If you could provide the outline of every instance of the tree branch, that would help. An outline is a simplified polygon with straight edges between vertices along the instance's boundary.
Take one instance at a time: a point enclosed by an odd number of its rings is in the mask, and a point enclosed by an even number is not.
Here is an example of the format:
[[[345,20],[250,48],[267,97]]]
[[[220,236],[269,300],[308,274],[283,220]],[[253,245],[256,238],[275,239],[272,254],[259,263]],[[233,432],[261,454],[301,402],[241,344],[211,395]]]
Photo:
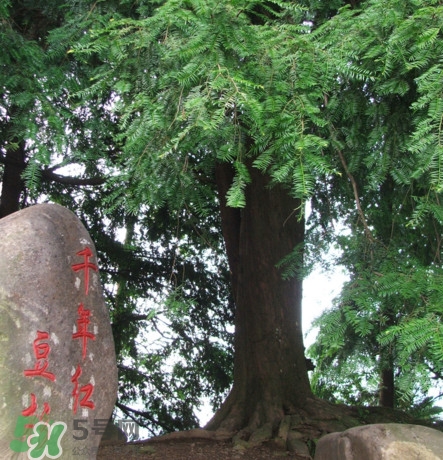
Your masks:
[[[161,427],[166,431],[170,432],[174,431],[174,428],[165,424],[164,424],[157,420],[152,417],[149,413],[145,411],[141,411],[137,410],[118,402],[116,402],[116,407],[117,407],[128,416],[135,421],[140,424],[140,420],[135,420],[134,415],[144,418],[148,420],[153,424],[157,425]],[[146,425],[142,424],[143,426],[151,431],[151,433],[155,435],[155,432]]]
[[[104,184],[106,180],[104,177],[80,178],[75,177],[71,176],[65,176],[52,172],[57,169],[61,165],[57,165],[57,166],[49,168],[42,169],[42,179],[47,182],[52,181],[65,185],[80,186],[88,186],[86,185],[96,186]],[[10,164],[20,164],[16,161],[12,160],[1,154],[0,155],[0,163],[5,165]]]
[[[23,161],[19,161],[15,159],[17,157],[13,156],[13,157],[6,155],[7,156],[0,154],[0,163],[6,165],[10,165],[21,166],[23,165]]]
[[[49,181],[53,181],[64,185],[83,186],[89,185],[94,186],[102,185],[105,181],[105,178],[101,177],[85,178],[85,179],[69,176],[65,176],[57,174],[51,171],[51,169],[46,169],[42,170],[42,180]]]
[[[366,220],[364,213],[362,209],[358,192],[358,188],[355,179],[352,174],[349,170],[345,159],[343,153],[340,149],[337,149],[339,157],[347,176],[351,183],[356,204],[358,214],[362,222],[364,229],[366,235],[369,240],[373,242],[375,240],[369,227]]]
[[[123,372],[134,373],[142,377],[146,378],[146,374],[137,369],[121,364],[117,364],[117,368]]]
[[[143,315],[131,313],[122,313],[124,314],[119,314],[115,315],[115,322],[120,323],[128,323],[134,321],[141,321],[146,320],[150,317],[147,315],[143,314]]]

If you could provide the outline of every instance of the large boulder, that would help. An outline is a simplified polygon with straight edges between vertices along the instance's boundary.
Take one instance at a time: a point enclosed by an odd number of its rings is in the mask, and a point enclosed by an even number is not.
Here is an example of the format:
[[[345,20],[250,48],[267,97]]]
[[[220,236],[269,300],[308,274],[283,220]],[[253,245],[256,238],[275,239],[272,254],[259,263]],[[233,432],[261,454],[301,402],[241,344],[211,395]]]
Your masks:
[[[44,204],[31,207],[0,220],[0,459],[37,459],[44,458],[81,459],[95,459],[100,440],[115,405],[117,390],[117,367],[109,314],[103,299],[94,246],[86,230],[74,214],[59,205]]]
[[[320,439],[317,445],[314,460],[443,460],[443,433],[434,429],[418,425],[394,424],[377,424],[355,427],[340,433],[331,433]]]

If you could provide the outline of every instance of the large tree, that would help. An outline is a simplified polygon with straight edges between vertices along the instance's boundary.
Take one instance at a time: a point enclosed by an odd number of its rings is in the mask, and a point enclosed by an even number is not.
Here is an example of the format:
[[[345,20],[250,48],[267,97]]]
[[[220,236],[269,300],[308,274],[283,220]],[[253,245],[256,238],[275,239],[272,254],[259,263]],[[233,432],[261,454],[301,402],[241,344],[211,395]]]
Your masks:
[[[361,234],[374,258],[378,255],[372,248],[386,246],[389,229],[378,227],[376,235],[364,208],[379,207],[377,194],[389,194],[389,183],[397,184],[398,196],[418,179],[423,181],[418,193],[410,192],[412,201],[432,189],[440,190],[439,109],[422,97],[425,90],[419,75],[434,75],[439,65],[432,57],[422,59],[418,47],[407,49],[416,37],[430,51],[440,36],[438,7],[429,2],[353,2],[337,14],[338,4],[326,9],[308,1],[308,9],[291,2],[217,2],[208,0],[164,1],[153,12],[141,1],[136,21],[115,15],[106,27],[87,35],[74,50],[81,59],[96,56],[103,61],[90,94],[113,87],[117,95],[114,110],[120,116],[124,149],[122,161],[133,190],[130,196],[119,195],[132,208],[142,203],[167,203],[173,208],[186,207],[203,216],[214,197],[208,193],[207,183],[217,184],[223,232],[230,267],[235,308],[235,345],[234,384],[230,394],[207,428],[250,433],[262,425],[275,429],[284,416],[315,408],[307,377],[301,328],[301,281],[296,276],[283,278],[283,268],[295,275],[303,267],[304,202],[311,197],[323,224],[340,213],[328,210],[322,198],[345,207],[341,214],[358,216],[356,231]],[[425,34],[412,26],[411,15],[422,23]],[[386,382],[393,369],[385,366]],[[393,196],[389,196],[381,204],[388,207]],[[336,47],[343,36],[347,38],[343,47]],[[367,19],[375,25],[367,32]],[[355,39],[361,36],[364,47]],[[426,142],[419,136],[427,134]]]
[[[133,208],[146,203],[154,207],[167,203],[172,209],[186,208],[203,217],[217,197],[220,207],[221,225],[231,272],[232,293],[235,301],[234,384],[229,396],[208,425],[209,429],[233,433],[243,430],[247,435],[265,425],[271,436],[285,416],[298,413],[300,409],[315,412],[305,361],[301,324],[302,275],[283,278],[284,268],[303,267],[304,202],[313,191],[316,177],[332,169],[321,151],[328,143],[315,134],[323,94],[322,89],[323,69],[314,63],[321,58],[308,39],[310,26],[302,24],[306,13],[299,6],[286,9],[274,3],[252,2],[167,1],[151,15],[135,20],[114,16],[107,27],[85,36],[85,40],[74,48],[74,55],[87,60],[95,56],[104,63],[97,71],[97,84],[91,88],[91,94],[113,88],[117,93],[114,109],[121,121],[125,178],[131,188],[117,191],[114,196]],[[219,193],[216,198],[208,184],[215,184]]]
[[[269,177],[251,168],[250,172],[251,184],[246,189],[246,207],[241,211],[227,208],[223,202],[233,176],[219,172],[217,178],[222,206],[222,225],[232,276],[232,283],[236,308],[235,321],[235,341],[234,384],[229,397],[208,425],[208,429],[219,428],[235,431],[246,427],[253,430],[265,424],[270,424],[274,427],[288,414],[305,405],[311,394],[305,363],[301,323],[301,302],[302,298],[301,279],[294,277],[285,281],[277,264],[304,240],[304,221],[298,218],[297,209],[301,204],[290,197],[285,189],[280,186],[269,187]],[[227,170],[226,165],[217,168]]]
[[[433,57],[421,61],[419,49],[408,55],[408,46],[417,36],[429,49],[440,37],[440,7],[425,1],[403,2],[355,1],[338,13],[345,2],[332,2],[327,8],[315,1],[299,3],[276,1],[167,0],[156,2],[77,2],[80,7],[51,37],[64,38],[59,49],[73,66],[71,75],[84,68],[91,86],[71,92],[69,100],[85,103],[85,118],[98,127],[103,117],[120,128],[109,130],[110,140],[102,146],[116,169],[107,178],[107,209],[124,209],[137,216],[146,212],[159,217],[165,210],[188,235],[216,232],[218,223],[211,218],[218,204],[235,305],[234,383],[230,394],[207,428],[232,435],[239,431],[247,437],[261,426],[270,438],[282,421],[318,426],[312,437],[339,426],[301,418],[340,417],[344,409],[332,408],[313,397],[307,376],[301,327],[301,279],[305,246],[304,203],[311,198],[320,228],[326,229],[336,215],[357,215],[356,231],[372,245],[375,238],[365,212],[379,203],[373,196],[390,180],[408,186],[415,180],[424,179],[419,197],[428,197],[424,190],[436,191],[431,200],[421,202],[421,215],[437,204],[441,189],[440,106],[431,99],[441,100],[441,84],[434,82],[441,69]],[[399,100],[408,117],[399,137],[389,138],[386,126],[401,127],[397,114],[389,111],[390,103]],[[43,150],[37,151],[27,173],[50,169]],[[391,62],[402,63],[414,86],[410,91],[407,79],[391,79],[398,69]],[[382,51],[392,31],[403,39]],[[420,30],[408,25],[413,14],[423,22]],[[371,15],[373,26],[366,37],[366,15]],[[359,30],[365,38],[362,56],[358,47]],[[371,134],[365,141],[365,120],[370,120]],[[367,68],[371,62],[384,63],[382,70]],[[86,145],[94,145],[94,136],[87,130]],[[385,21],[379,31],[375,19],[382,14]],[[125,295],[124,284],[120,283],[119,299]],[[346,46],[336,47],[347,36]],[[379,117],[360,117],[361,112]],[[124,221],[130,231],[131,218]],[[401,148],[394,148],[400,138]]]

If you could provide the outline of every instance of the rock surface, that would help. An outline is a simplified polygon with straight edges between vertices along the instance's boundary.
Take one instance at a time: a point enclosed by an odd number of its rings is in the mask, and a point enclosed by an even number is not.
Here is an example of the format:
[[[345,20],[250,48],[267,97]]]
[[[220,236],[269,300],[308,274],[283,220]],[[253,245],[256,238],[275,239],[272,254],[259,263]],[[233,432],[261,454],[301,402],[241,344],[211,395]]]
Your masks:
[[[374,425],[359,426],[340,433],[332,433],[325,436],[318,441],[314,460],[443,460],[443,432],[419,425],[397,424],[372,424]]]
[[[74,214],[59,205],[42,204],[31,207],[0,220],[0,459],[48,458],[81,459],[95,459],[100,440],[114,407],[117,391],[117,368],[109,315],[104,302],[99,278],[95,248],[86,230]]]

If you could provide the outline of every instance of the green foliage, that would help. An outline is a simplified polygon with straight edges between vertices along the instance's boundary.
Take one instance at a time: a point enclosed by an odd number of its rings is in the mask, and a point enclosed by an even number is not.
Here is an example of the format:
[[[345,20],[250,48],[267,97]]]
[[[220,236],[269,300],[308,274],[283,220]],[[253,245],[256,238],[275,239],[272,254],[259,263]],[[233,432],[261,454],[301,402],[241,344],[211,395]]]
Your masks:
[[[96,244],[107,303],[110,311],[119,367],[119,408],[134,417],[134,404],[145,406],[138,421],[154,434],[197,426],[196,411],[204,397],[217,406],[232,381],[232,334],[227,329],[232,322],[232,305],[229,299],[226,263],[222,253],[215,197],[208,202],[207,197],[214,195],[213,183],[204,183],[187,195],[186,206],[172,209],[164,205],[173,199],[178,190],[192,186],[186,169],[190,167],[196,176],[204,178],[210,167],[197,155],[188,155],[183,165],[157,165],[166,179],[145,192],[156,199],[155,205],[149,208],[127,195],[127,191],[137,187],[137,181],[142,172],[125,169],[121,150],[128,137],[117,130],[119,94],[131,93],[131,79],[117,79],[115,91],[100,83],[96,74],[103,70],[101,60],[91,55],[80,62],[73,57],[72,48],[86,32],[109,24],[110,19],[123,16],[131,18],[139,16],[138,10],[148,13],[153,6],[123,2],[60,2],[34,2],[28,5],[1,3],[0,42],[6,51],[0,56],[2,94],[0,102],[0,181],[3,167],[7,168],[6,156],[10,150],[22,154],[26,168],[23,174],[27,186],[22,190],[23,205],[49,200],[67,206],[81,218]],[[111,52],[118,54],[121,49],[117,43]],[[167,190],[168,181],[177,189]],[[170,168],[175,172],[170,179]]]
[[[317,362],[312,381],[314,389],[318,394],[331,400],[360,405],[378,404],[378,377],[383,369],[393,366],[395,376],[396,406],[417,415],[418,408],[431,400],[426,396],[435,379],[441,379],[442,337],[441,324],[443,312],[441,304],[443,273],[441,267],[434,265],[430,267],[422,266],[416,261],[402,261],[402,254],[396,255],[395,259],[386,254],[384,259],[379,261],[377,271],[370,272],[357,266],[351,280],[346,284],[333,309],[327,311],[312,324],[321,329],[315,344],[308,350],[308,355]],[[403,273],[400,267],[410,266]]]
[[[203,398],[215,407],[219,406],[232,381],[232,336],[233,308],[229,292],[228,273],[221,246],[218,217],[215,211],[206,219],[175,212],[168,208],[146,209],[143,214],[131,215],[119,205],[115,205],[111,212],[104,212],[103,205],[112,191],[105,189],[100,192],[89,193],[74,188],[70,194],[50,195],[81,216],[97,247],[106,300],[110,312],[119,368],[119,389],[118,406],[128,417],[134,417],[154,435],[199,426],[196,414]]]
[[[326,183],[320,185],[320,198],[314,197],[310,228],[312,242],[319,241],[333,218],[351,231],[347,236],[340,236],[336,241],[343,254],[336,261],[346,266],[351,278],[331,309],[317,321],[320,332],[317,342],[310,350],[310,356],[318,362],[313,378],[314,389],[328,398],[360,404],[377,403],[377,379],[382,371],[392,368],[395,376],[396,405],[413,411],[430,403],[427,393],[433,381],[441,379],[441,266],[441,133],[442,107],[441,54],[443,45],[441,4],[431,1],[372,1],[360,2],[359,9],[346,8],[316,29],[312,35],[324,49],[328,66],[337,70],[335,89],[331,86],[325,100],[324,113],[329,121],[327,136],[332,137],[329,152],[343,168],[352,186],[347,186],[332,176],[326,176]],[[359,374],[366,383],[363,389],[358,381]],[[360,210],[355,210],[358,198]],[[367,371],[373,380],[364,376]]]
[[[398,406],[431,414],[426,396],[431,377],[442,379],[441,239],[443,173],[442,31],[443,11],[440,2],[429,0],[369,0],[361,2],[317,2],[181,0],[82,2],[0,2],[1,90],[0,109],[0,162],[5,170],[8,152],[24,153],[26,189],[22,194],[23,204],[48,198],[78,212],[98,244],[119,358],[122,408],[137,398],[144,400],[146,423],[154,433],[196,425],[194,409],[205,395],[217,406],[231,382],[232,338],[225,324],[231,324],[233,310],[218,218],[214,172],[216,162],[232,163],[235,175],[227,196],[229,206],[245,207],[245,187],[252,187],[250,168],[254,167],[272,178],[270,186],[281,183],[293,197],[301,199],[300,219],[306,200],[313,205],[303,252],[298,247],[279,264],[286,277],[300,275],[303,256],[308,266],[331,241],[343,252],[338,261],[347,267],[351,278],[332,310],[321,317],[319,339],[310,352],[318,363],[312,386],[323,396],[337,401],[375,403],[378,384],[374,376],[390,365],[395,367]],[[73,167],[76,181],[68,183],[55,175]],[[337,236],[332,226],[338,221],[350,230],[349,236]],[[78,187],[82,180],[100,179],[101,187]],[[127,234],[125,243],[118,240],[123,228]]]
[[[79,24],[62,34],[58,27],[68,20],[73,11],[67,8],[64,2],[49,2],[37,1],[29,4],[2,2],[4,18],[0,30],[0,43],[4,51],[0,58],[1,74],[0,123],[2,127],[0,154],[2,158],[15,152],[17,162],[21,161],[27,167],[23,175],[32,198],[36,198],[62,168],[70,167],[78,180],[99,179],[112,165],[111,156],[115,151],[115,145],[109,137],[114,122],[107,108],[105,99],[92,99],[84,102],[72,96],[86,81],[89,85],[90,67],[80,66],[66,55],[70,40],[76,39],[83,32]]]
[[[136,195],[140,201],[152,203],[175,201],[179,207],[182,200],[192,201],[198,187],[185,187],[187,183],[193,182],[194,167],[202,168],[200,174],[208,174],[215,160],[235,162],[236,175],[228,196],[229,205],[239,207],[245,206],[244,189],[250,180],[244,161],[251,156],[255,157],[254,166],[270,173],[274,180],[288,185],[295,196],[305,199],[313,194],[316,174],[332,172],[327,157],[320,154],[328,142],[311,133],[310,126],[326,124],[320,116],[318,103],[323,96],[318,81],[325,80],[324,71],[316,62],[320,57],[307,38],[308,26],[280,22],[281,11],[299,23],[304,11],[276,2],[273,7],[271,2],[259,26],[254,23],[258,9],[254,3],[244,2],[228,3],[197,0],[189,2],[175,1],[164,2],[151,16],[142,19],[112,18],[103,30],[86,35],[73,49],[77,57],[87,60],[94,56],[113,65],[97,69],[96,80],[101,83],[91,86],[90,91],[100,91],[107,86],[117,95],[115,109],[120,118],[125,157],[124,164],[136,178]],[[158,183],[166,184],[159,191]],[[111,39],[114,47],[106,46]]]
[[[155,434],[199,426],[196,414],[203,397],[218,407],[230,384],[232,377],[232,333],[227,329],[233,320],[226,263],[221,253],[217,214],[212,212],[212,218],[191,218],[184,213],[177,214],[166,208],[149,209],[144,216],[126,216],[122,222],[126,222],[126,238],[123,245],[96,236],[97,245],[102,250],[101,257],[104,280],[113,326],[114,337],[118,354],[120,386],[118,407]],[[134,404],[143,405],[142,414],[134,413]],[[108,231],[106,225],[97,236]],[[114,221],[117,229],[123,224]]]
[[[281,269],[281,276],[285,279],[289,279],[295,277],[297,277],[301,279],[305,276],[307,271],[306,266],[304,269],[303,259],[304,249],[303,245],[297,245],[291,253],[286,256],[280,261],[276,265],[277,268]],[[294,210],[295,213],[300,210]]]

